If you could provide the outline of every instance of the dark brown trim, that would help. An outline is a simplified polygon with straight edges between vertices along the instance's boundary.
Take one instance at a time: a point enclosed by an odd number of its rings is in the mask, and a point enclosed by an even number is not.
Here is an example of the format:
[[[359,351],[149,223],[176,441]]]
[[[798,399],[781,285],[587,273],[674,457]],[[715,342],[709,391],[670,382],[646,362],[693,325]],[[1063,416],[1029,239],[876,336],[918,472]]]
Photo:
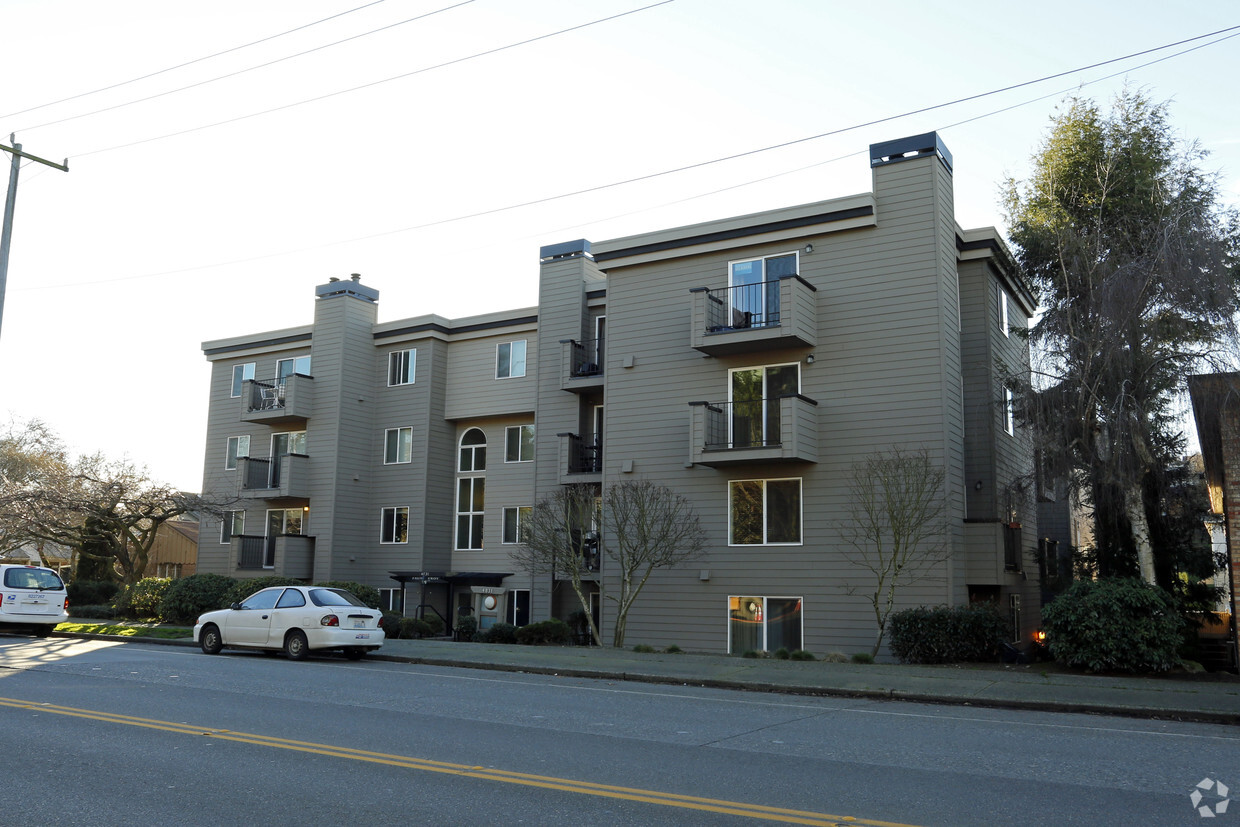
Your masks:
[[[438,332],[446,334],[465,333],[502,328],[517,325],[535,323],[539,320],[537,315],[459,326],[450,327],[437,323],[427,323],[374,333],[374,338],[378,339],[423,332]]]
[[[299,334],[299,335],[252,341],[241,344],[231,345],[208,349],[204,349],[204,354],[209,356],[239,351],[259,347],[268,347],[312,340],[312,334]]]

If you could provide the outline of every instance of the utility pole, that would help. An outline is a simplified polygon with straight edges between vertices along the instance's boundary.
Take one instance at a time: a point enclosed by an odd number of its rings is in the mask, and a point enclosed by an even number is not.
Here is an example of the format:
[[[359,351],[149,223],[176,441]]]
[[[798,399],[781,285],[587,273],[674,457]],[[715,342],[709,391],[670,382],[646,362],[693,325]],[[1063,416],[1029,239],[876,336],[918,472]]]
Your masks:
[[[67,157],[62,165],[21,151],[23,146],[15,141],[15,134],[11,133],[10,138],[12,146],[0,145],[0,150],[11,153],[11,167],[2,228],[0,232],[0,325],[2,325],[4,301],[10,248],[11,244],[13,218],[21,159],[25,158],[67,172],[68,162]]]

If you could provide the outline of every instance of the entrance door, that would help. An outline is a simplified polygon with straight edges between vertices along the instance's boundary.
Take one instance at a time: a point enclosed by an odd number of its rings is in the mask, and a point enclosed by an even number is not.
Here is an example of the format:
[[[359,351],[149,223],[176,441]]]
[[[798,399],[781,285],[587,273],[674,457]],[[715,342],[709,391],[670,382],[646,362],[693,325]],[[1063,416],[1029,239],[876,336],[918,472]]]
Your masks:
[[[780,443],[780,397],[799,393],[799,364],[773,366],[731,370],[730,383],[731,404],[730,441],[733,448],[773,445]]]
[[[267,533],[263,565],[264,568],[274,568],[275,564],[276,538],[282,535],[302,535],[304,531],[305,516],[309,516],[307,510],[296,507],[296,509],[267,510]]]
[[[269,488],[276,488],[280,487],[282,458],[290,454],[305,454],[305,431],[303,431],[273,434],[272,439]]]

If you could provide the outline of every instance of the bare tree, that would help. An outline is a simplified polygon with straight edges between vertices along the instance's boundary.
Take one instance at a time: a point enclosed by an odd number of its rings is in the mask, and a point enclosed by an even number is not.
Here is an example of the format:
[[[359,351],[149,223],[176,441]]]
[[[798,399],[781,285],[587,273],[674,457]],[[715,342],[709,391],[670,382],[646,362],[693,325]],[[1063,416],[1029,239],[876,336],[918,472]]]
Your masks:
[[[37,419],[21,423],[11,420],[0,435],[0,555],[13,551],[28,544],[42,545],[40,538],[31,535],[21,505],[43,486],[43,480],[65,473],[69,465],[63,444],[47,425]]]
[[[900,588],[925,576],[947,556],[946,503],[944,496],[945,470],[932,462],[926,449],[910,451],[897,446],[889,451],[873,454],[853,465],[850,485],[852,497],[847,519],[840,524],[842,534],[854,551],[844,553],[849,562],[872,573],[874,580],[864,586],[848,585],[848,594],[864,592],[874,612],[877,632],[872,654],[877,655],[884,639],[886,626]]]
[[[607,559],[614,564],[618,583],[617,594],[607,596],[616,603],[617,609],[613,640],[614,647],[624,646],[628,614],[655,568],[670,568],[697,558],[703,553],[704,532],[689,500],[665,486],[654,484],[647,480],[631,480],[608,487],[603,510],[607,533],[604,547]]]
[[[599,568],[598,545],[598,492],[595,486],[587,484],[572,484],[558,487],[554,492],[534,505],[510,556],[516,564],[533,575],[548,574],[566,577],[578,598],[588,622],[591,635],[597,646],[601,644],[600,634],[591,613],[586,583],[595,579]],[[597,588],[602,592],[601,581]]]

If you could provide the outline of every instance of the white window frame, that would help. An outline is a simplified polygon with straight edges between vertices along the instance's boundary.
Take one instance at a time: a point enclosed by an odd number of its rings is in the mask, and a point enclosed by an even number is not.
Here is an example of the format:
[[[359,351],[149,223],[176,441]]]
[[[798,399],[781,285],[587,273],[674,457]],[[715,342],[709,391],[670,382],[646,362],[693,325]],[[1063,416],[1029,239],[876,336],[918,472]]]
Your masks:
[[[520,544],[524,541],[529,519],[532,514],[532,506],[518,506],[516,507],[506,507],[502,508],[501,539],[501,544]],[[515,513],[514,522],[515,536],[509,533],[509,517]]]
[[[230,394],[231,398],[238,398],[242,395],[245,381],[254,379],[256,363],[252,362],[248,362],[234,365],[233,370],[231,392]]]
[[[534,458],[532,454],[534,450],[534,424],[524,424],[513,426],[508,426],[505,430],[505,463],[515,463],[532,462]],[[531,456],[523,456],[522,449],[525,443],[523,436],[525,429],[529,429],[530,438],[529,443]],[[518,432],[516,459],[511,457],[511,435],[514,431]]]
[[[729,480],[726,491],[727,495],[726,509],[728,516],[728,546],[733,547],[780,546],[800,546],[804,544],[805,531],[804,514],[804,491],[803,478],[798,477],[794,478],[773,478]],[[795,541],[770,542],[767,538],[768,525],[766,517],[768,484],[774,482],[787,482],[794,481],[798,484],[798,517],[799,539]],[[762,484],[762,543],[733,543],[733,527],[732,486],[737,483],[758,482]]]
[[[734,431],[737,401],[734,397],[735,383],[735,375],[742,372],[761,371],[762,387],[761,394],[762,425],[761,438],[764,446],[772,436],[768,431],[768,422],[771,400],[775,397],[769,396],[768,385],[769,371],[774,368],[792,367],[796,369],[797,385],[795,393],[800,395],[801,389],[800,362],[776,363],[728,369],[728,400],[729,404],[728,427],[728,445],[734,445],[736,440]],[[750,402],[758,400],[742,400]],[[773,436],[778,437],[778,433]]]
[[[395,428],[385,429],[383,465],[406,464],[412,462],[412,426],[402,426]],[[388,459],[393,452],[393,439],[395,439],[395,459]]]
[[[456,517],[454,550],[465,551],[481,551],[485,546],[485,477],[481,475],[466,474],[458,476],[454,493],[455,505],[454,513]],[[483,509],[478,511],[472,510],[477,488],[480,483],[483,488]],[[481,521],[482,528],[479,534],[479,544],[476,548],[472,545],[473,537],[473,525],[475,520]],[[469,481],[469,496],[467,504],[461,501],[461,485],[462,481]],[[465,537],[461,536],[461,517],[467,518],[468,531]]]
[[[498,379],[518,378],[526,376],[527,366],[527,339],[498,343],[496,347],[495,376]],[[501,354],[504,348],[508,348],[508,368],[507,373],[501,373]],[[519,345],[520,357],[519,362],[514,356],[514,352],[518,349]],[[518,373],[515,367],[519,364],[520,369]]]
[[[245,510],[231,510],[226,512],[221,522],[220,543],[226,545],[230,543],[233,536],[237,536],[244,533],[245,514]],[[236,531],[238,524],[238,515],[240,515],[240,531]]]
[[[400,350],[389,352],[388,369],[388,387],[414,384],[416,380],[416,348]]]
[[[395,506],[381,508],[380,544],[408,544],[409,514],[409,506]],[[399,534],[397,530],[398,518],[403,513],[404,519],[404,539],[396,539]],[[388,516],[390,512],[392,516],[391,525],[392,529],[391,538],[387,540],[388,534]]]
[[[296,375],[311,375],[311,355],[303,355],[303,356],[283,358],[276,361],[276,377],[277,381],[282,381],[289,376]],[[282,373],[281,365],[292,362],[292,370],[286,373]]]
[[[726,612],[727,632],[727,644],[726,651],[733,653],[731,606],[732,599],[741,599],[745,597],[751,597],[762,600],[760,611],[762,618],[762,631],[759,651],[769,651],[769,601],[774,600],[795,600],[800,602],[800,626],[799,635],[803,647],[805,638],[805,596],[770,594],[772,595],[742,594],[729,594]]]
[[[997,286],[997,298],[998,320],[1000,330],[1003,336],[1010,337],[1008,295],[1001,284]]]
[[[249,457],[250,445],[250,434],[227,437],[226,450],[226,454],[224,470],[235,470],[239,463],[239,459]]]
[[[1004,424],[1004,431],[1009,435],[1014,436],[1014,394],[1011,388],[1004,387],[1004,404],[1003,408]]]

